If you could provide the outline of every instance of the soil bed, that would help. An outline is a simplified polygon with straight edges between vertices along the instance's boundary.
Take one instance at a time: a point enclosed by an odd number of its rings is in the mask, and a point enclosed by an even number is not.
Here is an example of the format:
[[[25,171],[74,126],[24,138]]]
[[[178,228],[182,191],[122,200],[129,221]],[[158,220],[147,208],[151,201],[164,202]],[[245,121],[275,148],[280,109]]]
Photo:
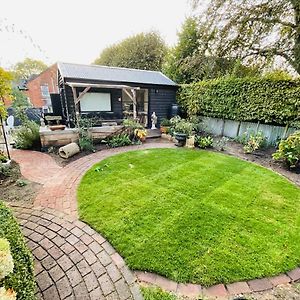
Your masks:
[[[293,170],[289,170],[287,166],[280,162],[275,162],[271,155],[277,150],[274,148],[269,148],[265,150],[257,152],[253,154],[245,154],[243,150],[243,145],[233,141],[229,141],[224,152],[225,153],[242,159],[248,161],[253,162],[270,169],[284,176],[297,185],[300,186],[300,169]]]
[[[30,204],[34,202],[33,201],[37,193],[41,187],[39,183],[32,182],[24,178],[21,174],[19,166],[16,162],[12,161],[10,172],[10,176],[6,177],[0,175],[0,190],[1,200],[8,202],[14,202]],[[25,186],[19,186],[23,184]]]

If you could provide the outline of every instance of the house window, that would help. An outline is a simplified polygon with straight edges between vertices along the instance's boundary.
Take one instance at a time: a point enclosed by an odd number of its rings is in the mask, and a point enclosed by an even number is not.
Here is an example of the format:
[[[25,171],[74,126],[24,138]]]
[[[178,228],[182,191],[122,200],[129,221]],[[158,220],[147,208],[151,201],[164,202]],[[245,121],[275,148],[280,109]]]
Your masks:
[[[107,111],[111,111],[111,94],[109,93],[86,93],[80,100],[80,107],[82,112],[92,112]]]
[[[50,95],[48,85],[41,85],[41,89],[42,97],[45,98],[50,98]]]

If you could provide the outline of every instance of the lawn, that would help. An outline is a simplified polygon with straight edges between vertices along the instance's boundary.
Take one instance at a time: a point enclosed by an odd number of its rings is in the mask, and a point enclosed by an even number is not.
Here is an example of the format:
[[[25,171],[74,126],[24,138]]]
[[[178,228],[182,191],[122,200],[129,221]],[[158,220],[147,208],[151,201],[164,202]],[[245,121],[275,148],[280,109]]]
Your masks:
[[[272,171],[227,155],[205,151],[198,151],[182,149],[157,149],[155,150],[133,151],[111,157],[92,167],[84,176],[78,190],[78,195],[80,218],[105,236],[125,259],[130,268],[155,272],[177,281],[199,283],[205,285],[231,282],[273,275],[292,269],[300,263],[300,189]]]

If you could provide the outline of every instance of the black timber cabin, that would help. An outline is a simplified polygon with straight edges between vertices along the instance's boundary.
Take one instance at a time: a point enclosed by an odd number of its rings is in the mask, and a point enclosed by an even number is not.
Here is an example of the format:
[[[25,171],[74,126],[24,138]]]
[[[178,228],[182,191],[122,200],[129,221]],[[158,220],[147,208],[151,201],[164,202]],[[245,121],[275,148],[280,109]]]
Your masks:
[[[71,127],[75,126],[77,115],[89,117],[96,117],[103,122],[110,121],[120,124],[124,118],[133,118],[137,119],[148,129],[151,125],[151,114],[155,112],[158,119],[158,126],[162,118],[167,118],[171,117],[171,112],[176,104],[176,99],[177,85],[162,73],[157,71],[152,71],[94,65],[86,65],[58,62],[58,78],[59,96],[62,109],[62,114],[67,124]]]

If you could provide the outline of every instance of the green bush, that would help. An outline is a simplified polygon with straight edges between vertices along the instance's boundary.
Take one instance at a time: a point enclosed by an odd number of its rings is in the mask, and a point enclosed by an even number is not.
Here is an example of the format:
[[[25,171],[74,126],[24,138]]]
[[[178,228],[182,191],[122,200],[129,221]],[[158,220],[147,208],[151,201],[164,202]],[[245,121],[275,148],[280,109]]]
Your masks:
[[[289,136],[287,139],[281,141],[279,145],[279,148],[276,153],[273,154],[273,158],[276,160],[282,160],[286,162],[290,167],[299,167],[300,165],[300,131],[297,131]]]
[[[300,80],[278,79],[264,78],[225,78],[207,81],[186,85],[182,85],[179,94],[179,104],[186,110],[189,115],[200,115],[210,117],[222,118],[240,121],[249,121],[283,125],[292,123],[300,119],[300,100],[299,96],[300,92]]]
[[[39,125],[37,124],[33,121],[29,121],[24,123],[24,125],[20,126],[16,132],[15,138],[16,142],[16,147],[22,149],[32,149],[37,150],[41,148],[39,130]]]
[[[92,137],[86,136],[81,135],[79,139],[79,145],[81,150],[84,151],[89,151],[91,152],[95,150],[95,147],[94,146]]]
[[[196,136],[195,138],[195,142],[196,146],[197,146],[202,149],[208,148],[213,146],[213,142],[214,142],[213,138],[210,136],[204,137],[200,136]]]
[[[120,147],[125,146],[131,145],[132,143],[132,142],[127,134],[121,134],[114,136],[110,138],[107,142],[108,146],[112,148]]]
[[[9,241],[12,255],[14,263],[14,271],[8,275],[2,280],[0,282],[0,286],[4,286],[6,289],[11,288],[17,293],[17,299],[27,300],[31,300],[35,299],[35,285],[33,263],[32,256],[25,243],[25,241],[18,225],[10,210],[0,201],[0,238],[5,238]]]

